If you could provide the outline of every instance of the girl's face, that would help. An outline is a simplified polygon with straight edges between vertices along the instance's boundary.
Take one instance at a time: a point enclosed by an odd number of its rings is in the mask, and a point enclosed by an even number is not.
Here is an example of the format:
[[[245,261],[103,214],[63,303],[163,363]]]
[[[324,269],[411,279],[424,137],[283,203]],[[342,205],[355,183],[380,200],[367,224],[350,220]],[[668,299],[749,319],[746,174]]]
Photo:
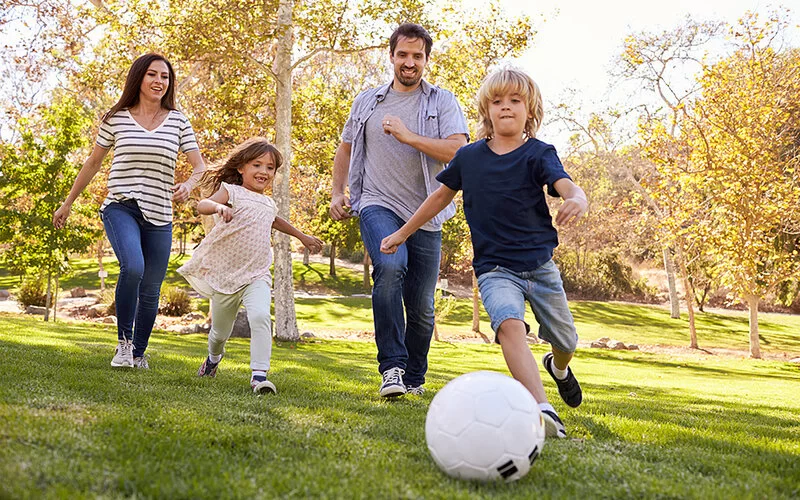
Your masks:
[[[146,99],[152,101],[160,101],[166,93],[169,87],[170,82],[168,65],[162,60],[155,60],[150,64],[142,81],[140,88],[140,98]]]
[[[242,176],[242,186],[247,189],[259,193],[263,193],[265,189],[271,185],[276,173],[276,167],[275,160],[272,154],[268,152],[261,156],[248,162],[243,166],[237,169]]]
[[[526,122],[531,116],[528,112],[527,106],[525,100],[518,94],[514,93],[500,96],[495,96],[490,100],[488,108],[489,116],[494,132],[494,136],[513,137],[521,137],[524,131]]]

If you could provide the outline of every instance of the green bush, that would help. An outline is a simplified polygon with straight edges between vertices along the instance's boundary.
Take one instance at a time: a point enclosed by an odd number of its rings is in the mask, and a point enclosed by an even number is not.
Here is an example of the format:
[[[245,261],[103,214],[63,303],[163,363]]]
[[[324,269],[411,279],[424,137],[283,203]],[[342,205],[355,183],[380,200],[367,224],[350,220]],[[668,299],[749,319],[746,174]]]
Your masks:
[[[569,294],[578,298],[597,300],[627,300],[641,302],[657,302],[661,300],[657,289],[648,285],[644,279],[636,279],[633,275],[633,270],[622,258],[621,254],[606,251],[586,254],[578,266],[575,253],[559,253],[555,258],[560,269],[565,290]]]
[[[169,316],[181,316],[191,311],[192,307],[191,298],[185,289],[173,286],[167,285],[162,288],[160,302],[159,313]]]
[[[17,294],[17,301],[25,308],[31,305],[38,306],[46,306],[46,295],[45,280],[39,276],[26,276],[19,287]]]
[[[364,250],[362,249],[356,249],[349,253],[348,257],[347,258],[350,262],[355,263],[362,263],[364,259]]]

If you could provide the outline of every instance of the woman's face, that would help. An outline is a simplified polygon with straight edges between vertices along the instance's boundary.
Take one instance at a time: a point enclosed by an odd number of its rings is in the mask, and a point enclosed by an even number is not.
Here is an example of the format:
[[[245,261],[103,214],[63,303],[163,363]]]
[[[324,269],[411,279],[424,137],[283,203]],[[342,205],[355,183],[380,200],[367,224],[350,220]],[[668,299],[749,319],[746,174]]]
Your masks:
[[[140,88],[140,98],[152,101],[156,101],[160,102],[163,97],[166,93],[170,84],[170,80],[169,69],[165,61],[161,60],[155,60],[150,64],[142,81]]]

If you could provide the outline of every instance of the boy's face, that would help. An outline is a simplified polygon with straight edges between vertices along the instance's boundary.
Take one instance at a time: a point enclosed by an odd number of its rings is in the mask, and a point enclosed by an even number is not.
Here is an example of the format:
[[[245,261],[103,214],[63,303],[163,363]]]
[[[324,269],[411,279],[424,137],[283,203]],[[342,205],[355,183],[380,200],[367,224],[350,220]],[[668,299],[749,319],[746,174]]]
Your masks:
[[[531,116],[528,112],[528,108],[526,102],[519,94],[513,93],[491,97],[488,107],[489,116],[494,132],[494,136],[513,137],[520,137],[524,131],[526,122]]]
[[[424,69],[428,62],[425,50],[425,43],[423,39],[419,38],[415,38],[411,39],[400,35],[393,54],[390,55],[390,59],[394,67],[394,83],[398,83],[411,90],[418,85],[422,77]]]
[[[247,189],[254,192],[263,193],[266,188],[270,186],[275,176],[276,170],[275,160],[270,152],[248,162],[237,170],[242,176],[242,186]]]

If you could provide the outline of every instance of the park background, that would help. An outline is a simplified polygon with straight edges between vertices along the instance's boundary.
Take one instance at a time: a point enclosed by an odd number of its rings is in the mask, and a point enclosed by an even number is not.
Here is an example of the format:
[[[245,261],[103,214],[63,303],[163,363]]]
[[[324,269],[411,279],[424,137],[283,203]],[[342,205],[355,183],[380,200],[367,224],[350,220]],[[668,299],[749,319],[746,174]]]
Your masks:
[[[526,496],[523,489],[459,484],[438,474],[426,453],[421,431],[429,396],[393,406],[374,398],[373,348],[371,338],[368,264],[355,223],[333,223],[327,215],[333,155],[352,100],[359,91],[391,79],[386,40],[396,24],[409,19],[427,26],[435,41],[427,79],[454,92],[474,128],[476,88],[490,69],[509,62],[523,66],[542,84],[546,105],[542,138],[555,143],[567,170],[590,197],[590,212],[578,227],[562,229],[556,254],[583,342],[575,369],[586,374],[587,404],[564,414],[573,440],[552,444],[522,486],[550,496],[797,496],[800,483],[796,357],[800,356],[800,173],[800,54],[796,13],[778,5],[748,10],[738,1],[705,17],[664,13],[661,25],[637,25],[634,6],[607,4],[617,27],[629,8],[632,20],[620,32],[607,33],[608,18],[575,3],[563,5],[565,15],[582,19],[557,30],[585,43],[547,42],[561,14],[552,4],[401,1],[47,1],[3,0],[0,27],[3,33],[0,194],[0,284],[19,304],[45,307],[47,322],[10,313],[0,316],[2,450],[3,492],[9,496],[197,496],[205,491],[244,497],[261,496],[397,497]],[[327,242],[324,259],[292,260],[290,241],[276,234],[275,293],[276,375],[283,400],[251,402],[230,378],[212,386],[189,377],[204,352],[203,334],[175,335],[169,331],[200,331],[208,303],[193,297],[174,269],[202,238],[208,223],[195,215],[195,200],[179,207],[175,227],[175,253],[164,291],[163,330],[153,336],[154,375],[109,373],[107,362],[114,328],[87,322],[91,307],[108,322],[116,267],[96,213],[105,195],[106,168],[76,203],[67,229],[56,233],[50,222],[91,147],[101,115],[116,101],[130,61],[151,49],[165,54],[176,67],[179,105],[191,121],[208,164],[218,161],[245,138],[260,134],[273,140],[290,161],[281,170],[272,192],[284,217]],[[449,286],[437,299],[440,339],[431,353],[431,394],[455,375],[477,369],[505,370],[497,347],[478,342],[491,333],[474,287],[468,229],[461,210],[444,228],[442,274]],[[56,310],[78,286],[90,297],[68,315]],[[232,472],[193,456],[211,442],[214,457],[239,466]],[[232,373],[246,372],[246,343],[233,343]],[[266,475],[247,459],[252,456],[290,466]],[[397,485],[377,485],[359,476],[387,472],[400,478]],[[598,46],[611,47],[598,76]],[[108,271],[107,292],[100,292],[99,270]],[[607,350],[614,340],[639,351]],[[322,450],[311,462],[297,450]],[[574,469],[597,478],[592,483],[571,474]],[[189,165],[179,164],[178,180],[188,176]],[[330,468],[337,477],[313,477]]]

